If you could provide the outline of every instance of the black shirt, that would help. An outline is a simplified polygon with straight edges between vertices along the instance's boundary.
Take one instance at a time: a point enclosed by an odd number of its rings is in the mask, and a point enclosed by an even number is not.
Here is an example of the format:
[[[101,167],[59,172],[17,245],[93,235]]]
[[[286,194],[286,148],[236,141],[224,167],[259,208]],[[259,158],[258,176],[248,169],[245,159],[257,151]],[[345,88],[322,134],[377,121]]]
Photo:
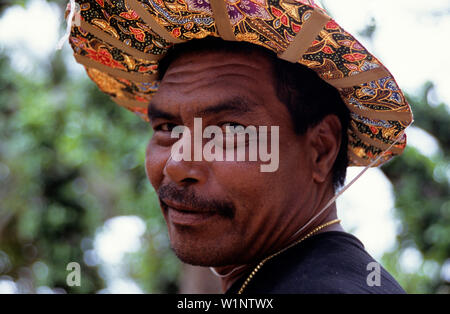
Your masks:
[[[389,294],[406,293],[389,273],[380,265],[379,280],[376,279],[374,264],[367,270],[368,264],[376,261],[365,251],[363,244],[354,236],[345,232],[331,231],[318,234],[309,238],[267,261],[253,277],[243,293],[248,294],[260,293],[265,294],[298,294],[353,293],[360,294],[364,293]],[[237,293],[248,275],[246,274],[232,285],[225,294]],[[369,285],[367,280],[369,275]]]

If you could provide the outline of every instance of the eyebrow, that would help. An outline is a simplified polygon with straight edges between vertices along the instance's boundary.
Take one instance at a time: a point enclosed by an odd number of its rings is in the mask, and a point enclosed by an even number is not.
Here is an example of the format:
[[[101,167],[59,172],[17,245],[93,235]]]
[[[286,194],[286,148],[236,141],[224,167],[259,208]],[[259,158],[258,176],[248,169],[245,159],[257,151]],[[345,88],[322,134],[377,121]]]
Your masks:
[[[175,119],[175,115],[172,114],[163,110],[159,109],[157,104],[150,102],[148,107],[147,114],[148,117],[150,121],[158,119],[164,119],[171,120]]]
[[[248,99],[243,97],[237,96],[220,102],[214,105],[200,110],[195,113],[195,115],[202,116],[210,114],[217,114],[226,112],[230,112],[243,113],[252,112],[252,106],[257,106],[254,102]]]
[[[199,110],[195,112],[194,116],[201,117],[207,115],[223,113],[227,112],[234,113],[246,113],[255,111],[251,108],[258,105],[249,99],[241,96],[237,96],[229,99],[224,100],[214,105]],[[161,119],[174,120],[176,116],[159,108],[158,104],[154,102],[150,102],[147,112],[149,120],[155,120],[159,118]]]

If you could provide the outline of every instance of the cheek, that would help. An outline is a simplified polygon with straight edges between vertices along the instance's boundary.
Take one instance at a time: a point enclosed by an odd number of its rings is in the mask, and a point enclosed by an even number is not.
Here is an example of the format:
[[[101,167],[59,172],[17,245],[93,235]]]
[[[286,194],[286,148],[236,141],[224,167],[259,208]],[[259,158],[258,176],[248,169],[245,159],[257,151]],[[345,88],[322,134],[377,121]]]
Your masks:
[[[257,213],[260,218],[272,216],[276,219],[274,209],[278,209],[278,211],[286,205],[292,203],[293,199],[305,197],[303,192],[310,182],[310,170],[304,157],[300,149],[293,143],[283,143],[280,147],[279,166],[277,170],[273,172],[262,172],[260,166],[269,162],[219,162],[214,164],[213,168],[214,176],[225,193],[229,198],[235,201],[240,210],[237,216],[243,219],[248,219],[250,215],[255,220],[259,219],[253,214]]]
[[[160,185],[163,178],[163,170],[166,163],[170,155],[170,149],[153,144],[153,140],[150,140],[146,150],[145,167],[147,176],[154,188],[157,189]]]
[[[213,167],[214,177],[220,186],[223,193],[229,199],[233,201],[237,209],[236,216],[237,220],[247,220],[249,216],[253,216],[255,212],[263,212],[265,207],[270,207],[272,202],[268,202],[268,199],[271,198],[271,192],[273,188],[272,182],[276,186],[278,176],[277,172],[271,173],[265,173],[260,171],[260,167],[261,163],[257,162],[218,162]]]

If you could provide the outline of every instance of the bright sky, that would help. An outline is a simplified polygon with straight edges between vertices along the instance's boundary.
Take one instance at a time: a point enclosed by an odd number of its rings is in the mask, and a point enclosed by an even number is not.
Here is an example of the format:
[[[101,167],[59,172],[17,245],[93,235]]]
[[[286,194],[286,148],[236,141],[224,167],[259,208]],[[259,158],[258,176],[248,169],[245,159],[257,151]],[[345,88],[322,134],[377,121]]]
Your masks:
[[[448,57],[450,49],[450,0],[417,1],[405,0],[323,0],[337,21],[348,31],[354,34],[363,29],[373,16],[377,22],[377,31],[372,44],[363,38],[359,38],[364,45],[378,57],[392,72],[403,89],[413,95],[426,80],[434,81],[437,87],[434,99],[450,104],[450,90],[447,76],[450,71],[450,61]],[[397,221],[393,218],[393,198],[391,185],[382,172],[376,169],[371,169],[338,200],[338,208],[345,228],[360,238],[368,250],[375,258],[379,258],[394,245]],[[49,4],[42,0],[33,0],[26,9],[14,7],[6,11],[0,22],[0,49],[4,47],[13,52],[12,63],[22,72],[31,73],[52,54],[61,35],[62,14],[54,4]],[[123,217],[106,223],[96,240],[96,253],[103,261],[111,258],[116,262],[128,248],[138,249],[140,237],[144,231],[142,222],[138,217],[129,218]],[[410,144],[424,153],[431,154],[439,149],[435,141],[424,131],[411,127],[407,132]],[[109,285],[109,291],[137,291],[136,286],[120,277]],[[66,43],[65,50],[68,57],[69,69],[78,74],[83,73],[81,66],[77,65],[71,56],[71,51]],[[10,282],[0,281],[0,290],[14,289]],[[420,254],[408,252],[409,256],[416,256],[415,259],[408,258],[409,263],[415,260],[415,265],[421,261]],[[349,180],[357,174],[360,168],[349,168]]]

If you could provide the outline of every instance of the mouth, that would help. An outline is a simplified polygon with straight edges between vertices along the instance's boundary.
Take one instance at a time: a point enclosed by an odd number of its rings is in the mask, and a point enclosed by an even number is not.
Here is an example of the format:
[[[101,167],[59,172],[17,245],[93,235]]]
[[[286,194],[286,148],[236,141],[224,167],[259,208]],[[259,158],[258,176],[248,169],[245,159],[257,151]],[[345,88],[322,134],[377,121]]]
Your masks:
[[[209,219],[218,213],[215,211],[209,211],[201,210],[185,206],[181,204],[175,203],[170,201],[166,201],[160,200],[163,210],[166,214],[172,224],[178,225],[189,226],[193,226],[198,225],[204,223]]]

